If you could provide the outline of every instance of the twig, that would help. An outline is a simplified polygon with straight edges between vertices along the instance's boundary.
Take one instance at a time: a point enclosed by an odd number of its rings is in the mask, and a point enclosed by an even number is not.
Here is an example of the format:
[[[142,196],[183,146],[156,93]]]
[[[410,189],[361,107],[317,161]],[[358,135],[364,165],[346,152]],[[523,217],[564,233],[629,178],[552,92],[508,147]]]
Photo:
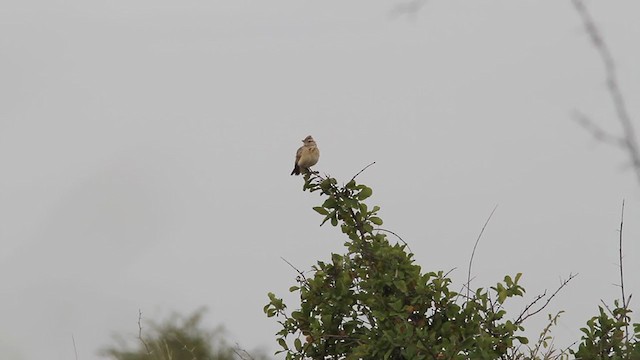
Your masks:
[[[485,229],[492,217],[498,206],[497,204],[496,204],[483,226],[478,236],[474,245],[472,253],[470,259],[468,268],[467,289],[467,299],[471,298],[470,297],[470,287],[472,267],[472,264],[476,250],[478,244],[482,236]]]
[[[546,296],[546,290],[542,295],[538,295],[535,300],[525,307],[518,317],[514,322],[514,324],[518,325],[522,323],[530,317],[535,315],[543,310],[551,301],[571,280],[575,278],[579,274],[574,274],[570,273],[567,279],[561,281],[561,285],[556,289],[540,308],[530,313],[529,311],[538,301]]]
[[[622,305],[623,309],[627,310],[628,305],[625,294],[624,280],[623,261],[623,233],[624,215],[624,211],[625,201],[623,198],[621,209],[621,216],[619,232],[619,262],[620,280],[620,284],[622,300]],[[629,328],[628,321],[625,321],[625,338],[628,342],[629,336]]]
[[[412,251],[410,247],[407,242],[402,239],[399,235],[392,231],[382,228],[377,228],[373,230],[387,232],[395,236],[408,248],[411,253]]]
[[[530,358],[533,359],[537,359],[537,356],[540,349],[546,341],[548,334],[550,334],[552,326],[556,325],[558,317],[564,312],[560,310],[555,316],[549,315],[549,323],[545,327],[539,336],[538,340],[533,349],[531,349],[531,353]],[[551,352],[553,351],[554,343],[553,338],[549,347]],[[547,348],[546,344],[544,347]]]
[[[75,360],[78,360],[78,355],[75,339],[73,334],[71,334],[74,350],[75,356]]]
[[[536,295],[535,299],[528,304],[521,312],[521,313],[519,316],[518,321],[524,314],[528,313],[529,309],[531,309],[537,302],[547,296],[547,292],[546,288],[545,291],[541,294]],[[518,322],[517,320],[516,323]]]
[[[232,350],[240,359],[245,360],[255,360],[253,356],[245,350],[241,348],[239,344],[237,343],[236,342],[236,347],[233,347]]]
[[[453,271],[457,270],[457,267],[454,267],[452,268],[444,274],[444,276],[445,278],[449,276],[449,273],[450,275]]]
[[[621,214],[621,218],[619,232],[619,262],[620,280],[620,284],[622,299],[623,308],[627,307],[625,292],[624,285],[623,260],[623,232],[624,216],[624,212],[625,200],[623,199],[622,203]]]
[[[139,329],[138,338],[144,346],[146,350],[148,355],[151,355],[151,352],[145,340],[143,339],[142,334],[142,327],[141,323],[142,317],[142,313],[140,309],[139,308],[138,327]]]
[[[588,117],[588,116],[577,110],[574,113],[574,118],[579,125],[583,127],[584,130],[591,134],[592,137],[596,140],[619,148],[626,149],[626,143],[624,139],[610,133],[603,129]]]
[[[281,257],[280,258],[296,271],[302,278],[306,283],[307,280],[303,272],[298,269],[288,261],[285,258]]]
[[[605,300],[600,299],[600,301],[609,313],[611,316],[615,318],[615,314],[611,309],[604,301]]]
[[[570,349],[574,347],[579,341],[580,340],[577,340],[567,346],[563,349],[562,349],[560,353],[561,355],[564,354],[568,353]]]
[[[595,22],[582,0],[573,0],[572,2],[583,23],[584,28],[590,39],[592,44],[600,56],[604,66],[607,88],[617,115],[619,121],[623,131],[623,135],[619,136],[614,136],[607,133],[596,127],[591,126],[586,128],[599,140],[605,139],[607,142],[622,143],[631,161],[633,167],[635,171],[638,183],[640,184],[640,153],[633,123],[626,108],[626,103],[619,84],[616,67],[614,59]]]
[[[374,161],[366,166],[357,173],[351,178],[351,181],[356,180],[354,179],[358,176],[368,168],[373,165],[377,163]]]

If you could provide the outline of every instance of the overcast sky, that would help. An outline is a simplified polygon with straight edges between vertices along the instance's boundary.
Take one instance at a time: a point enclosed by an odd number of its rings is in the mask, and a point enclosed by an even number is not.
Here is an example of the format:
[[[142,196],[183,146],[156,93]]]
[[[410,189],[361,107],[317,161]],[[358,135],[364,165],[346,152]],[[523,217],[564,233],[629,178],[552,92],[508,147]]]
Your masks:
[[[525,301],[516,302],[514,310],[572,273],[580,274],[529,327],[532,337],[543,327],[547,312],[567,310],[554,331],[563,347],[580,338],[579,328],[596,312],[600,299],[610,302],[618,296],[617,245],[621,200],[626,198],[625,255],[628,293],[640,293],[640,189],[623,153],[594,140],[572,120],[571,113],[579,108],[612,132],[620,131],[605,86],[602,65],[569,1],[430,1],[414,16],[390,16],[396,2],[379,0],[332,1],[284,0],[258,1],[219,0],[207,1],[126,0],[104,1],[1,0],[0,9],[0,358],[13,360],[74,359],[73,335],[80,360],[98,359],[97,350],[112,343],[111,333],[136,336],[138,309],[146,318],[160,320],[173,311],[186,314],[206,305],[206,327],[225,325],[230,340],[248,349],[260,347],[272,354],[277,324],[261,312],[270,290],[285,298],[292,309],[296,299],[286,293],[297,275],[280,257],[302,269],[343,250],[340,229],[318,226],[322,218],[310,209],[323,200],[302,190],[302,178],[289,176],[300,140],[311,133],[323,153],[316,169],[344,181],[371,162],[377,162],[358,178],[375,190],[368,203],[380,205],[385,226],[404,237],[424,271],[451,270],[458,287],[466,277],[466,267],[475,238],[493,207],[499,205],[476,252],[473,286],[490,286],[507,274],[524,273]],[[640,120],[640,22],[640,2],[632,1],[587,2],[615,56],[631,116]]]

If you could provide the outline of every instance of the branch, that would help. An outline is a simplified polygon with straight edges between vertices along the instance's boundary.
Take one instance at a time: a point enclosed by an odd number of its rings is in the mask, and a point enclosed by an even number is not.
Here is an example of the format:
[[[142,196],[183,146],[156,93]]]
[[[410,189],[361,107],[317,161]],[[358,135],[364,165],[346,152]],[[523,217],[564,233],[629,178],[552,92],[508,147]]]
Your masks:
[[[377,163],[374,161],[366,166],[357,173],[351,178],[351,181],[356,180],[354,179],[358,176],[368,168],[373,165]]]
[[[624,214],[624,210],[625,202],[623,198],[622,205],[621,214],[621,218],[619,232],[619,262],[620,280],[620,284],[622,299],[623,308],[627,308],[624,285],[623,262],[623,234]]]
[[[376,228],[373,230],[378,231],[380,231],[387,232],[397,237],[409,250],[412,254],[412,251],[410,247],[407,242],[402,239],[399,235],[394,232],[393,231],[382,228]]]
[[[73,334],[71,335],[74,349],[75,356],[75,360],[78,360],[78,355],[75,339]]]
[[[623,131],[623,136],[613,136],[616,142],[622,143],[631,161],[636,174],[638,183],[640,184],[640,153],[633,123],[628,113],[625,100],[619,85],[616,66],[614,59],[595,22],[590,13],[584,4],[583,0],[573,0],[572,2],[576,11],[582,20],[585,30],[589,37],[594,48],[600,56],[603,63],[608,91],[618,119]],[[591,131],[592,135],[599,133]],[[608,135],[604,139],[610,140]],[[598,132],[602,135],[606,132]],[[596,135],[596,139],[601,140]]]
[[[545,302],[541,307],[534,311],[530,313],[529,310],[540,300],[546,296],[546,291],[542,294],[537,296],[532,302],[523,309],[519,316],[514,323],[514,324],[518,325],[522,323],[530,317],[535,315],[543,310],[560,291],[573,279],[578,275],[570,273],[569,277],[565,280],[561,280],[561,284],[549,298]]]
[[[470,297],[470,286],[471,278],[472,264],[476,250],[478,244],[482,236],[485,229],[497,208],[499,206],[496,204],[486,221],[481,230],[478,236],[474,245],[472,253],[470,259],[468,268],[467,291],[467,299],[471,298]]]
[[[146,350],[148,355],[151,355],[151,352],[145,340],[143,339],[142,334],[142,328],[141,324],[142,314],[141,310],[139,308],[138,327],[139,329],[138,338],[144,346]]]
[[[578,124],[596,140],[625,150],[627,145],[626,144],[625,139],[618,136],[612,134],[602,128],[593,121],[586,115],[581,112],[576,110],[574,113],[574,118]]]
[[[240,346],[237,342],[236,344],[236,347],[233,347],[232,350],[241,360],[255,360],[253,356],[251,356],[251,354],[242,348]]]
[[[628,303],[625,294],[624,282],[623,261],[623,235],[624,213],[624,209],[625,203],[624,198],[622,202],[621,215],[620,225],[619,232],[619,264],[620,280],[620,284],[622,300],[622,307],[627,311]],[[628,342],[629,336],[629,328],[628,321],[625,321],[626,324],[625,329],[625,338]]]
[[[555,316],[549,315],[549,322],[540,334],[538,340],[533,349],[530,350],[531,356],[530,354],[531,359],[537,359],[537,356],[540,349],[546,341],[548,336],[551,332],[551,328],[556,324],[559,317],[565,311],[559,311]],[[552,339],[547,352],[547,355],[551,355],[554,351],[554,339]],[[543,357],[543,359],[547,359],[549,357]],[[544,346],[546,349],[547,347],[545,344]]]
[[[305,276],[303,272],[298,269],[288,261],[285,258],[281,257],[280,258],[296,271],[302,278],[305,281],[303,282],[307,282],[306,276]]]

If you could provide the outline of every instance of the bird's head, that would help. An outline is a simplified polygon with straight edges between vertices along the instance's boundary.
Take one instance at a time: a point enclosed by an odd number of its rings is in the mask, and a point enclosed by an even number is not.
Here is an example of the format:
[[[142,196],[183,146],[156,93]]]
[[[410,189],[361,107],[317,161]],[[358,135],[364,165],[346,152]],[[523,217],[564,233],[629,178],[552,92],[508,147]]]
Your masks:
[[[308,136],[304,139],[302,141],[305,145],[314,144],[315,142],[312,136],[310,135]]]

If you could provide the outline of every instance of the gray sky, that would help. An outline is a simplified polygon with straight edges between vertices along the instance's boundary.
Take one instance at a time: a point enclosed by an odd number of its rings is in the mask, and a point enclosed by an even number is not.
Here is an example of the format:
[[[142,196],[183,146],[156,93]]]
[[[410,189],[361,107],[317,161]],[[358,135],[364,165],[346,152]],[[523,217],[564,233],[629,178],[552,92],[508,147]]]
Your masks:
[[[0,4],[0,218],[0,359],[74,359],[73,334],[81,360],[97,359],[96,350],[111,343],[111,333],[136,335],[138,310],[157,321],[173,311],[185,313],[207,306],[206,326],[225,325],[230,339],[249,349],[260,347],[274,352],[276,323],[262,314],[269,290],[285,297],[292,308],[297,304],[287,293],[297,274],[279,258],[283,256],[302,270],[338,251],[344,241],[338,228],[318,227],[321,218],[310,209],[322,200],[301,190],[303,179],[289,176],[295,152],[305,135],[313,134],[323,154],[316,169],[345,181],[371,161],[378,162],[358,178],[375,190],[369,203],[381,205],[385,227],[398,233],[408,242],[425,271],[457,269],[451,275],[460,284],[466,277],[466,266],[476,236],[494,205],[500,205],[483,237],[474,264],[475,286],[490,286],[507,274],[522,272],[527,295],[514,311],[545,289],[553,290],[571,272],[580,274],[547,311],[568,310],[554,331],[563,347],[580,337],[578,329],[596,312],[599,301],[617,298],[617,241],[621,200],[627,198],[625,237],[627,293],[639,293],[640,189],[621,152],[595,141],[571,120],[572,110],[580,109],[614,132],[619,130],[604,84],[603,68],[569,1],[516,2],[429,1],[416,17],[390,17],[394,2],[378,0],[334,1],[181,1],[147,0],[85,1],[3,0]],[[632,117],[640,119],[639,1],[588,2],[616,58]],[[542,328],[546,313],[529,324],[532,336]]]

